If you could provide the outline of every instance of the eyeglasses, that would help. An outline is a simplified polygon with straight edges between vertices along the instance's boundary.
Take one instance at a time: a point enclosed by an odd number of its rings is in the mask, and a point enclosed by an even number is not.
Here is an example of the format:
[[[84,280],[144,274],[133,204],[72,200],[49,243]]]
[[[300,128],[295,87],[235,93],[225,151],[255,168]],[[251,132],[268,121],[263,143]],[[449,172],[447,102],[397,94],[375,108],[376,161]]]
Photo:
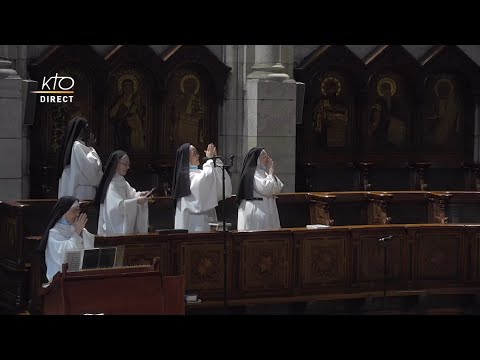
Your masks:
[[[123,165],[128,166],[130,167],[130,163],[128,163],[118,162]]]

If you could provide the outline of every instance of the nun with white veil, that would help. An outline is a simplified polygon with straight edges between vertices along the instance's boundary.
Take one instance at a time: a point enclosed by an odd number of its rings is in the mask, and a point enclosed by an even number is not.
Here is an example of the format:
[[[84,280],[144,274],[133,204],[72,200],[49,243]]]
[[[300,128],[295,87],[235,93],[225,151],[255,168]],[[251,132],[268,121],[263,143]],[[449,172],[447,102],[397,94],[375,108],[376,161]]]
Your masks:
[[[62,270],[62,265],[65,261],[65,255],[68,250],[75,250],[90,249],[94,247],[94,235],[84,229],[88,219],[85,213],[80,214],[79,202],[76,197],[66,196],[59,199],[50,214],[47,226],[38,249],[41,257],[45,260],[42,264],[43,271],[46,267],[46,275],[48,282],[51,282],[55,275]]]
[[[275,174],[274,167],[274,162],[263,148],[252,148],[245,157],[238,190],[236,200],[239,206],[238,210],[237,227],[238,231],[265,230],[281,229],[275,196],[282,191],[284,185]]]

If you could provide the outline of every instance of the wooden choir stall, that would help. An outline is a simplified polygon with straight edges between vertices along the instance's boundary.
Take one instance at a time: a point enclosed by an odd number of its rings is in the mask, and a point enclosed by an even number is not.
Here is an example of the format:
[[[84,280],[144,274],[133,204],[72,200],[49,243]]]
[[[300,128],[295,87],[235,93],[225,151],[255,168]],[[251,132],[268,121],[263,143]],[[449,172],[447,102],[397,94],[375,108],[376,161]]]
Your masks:
[[[43,289],[40,294],[43,298],[43,315],[71,315],[94,314],[117,315],[185,315],[183,276],[162,276],[159,265],[160,260],[156,258],[151,266],[122,267],[106,269],[96,269],[73,272],[67,272],[67,267],[65,263],[61,272],[57,274],[48,287]]]
[[[227,271],[228,307],[248,307],[256,304],[305,303],[331,301],[357,301],[361,303],[377,298],[401,298],[414,303],[420,308],[437,296],[455,297],[474,305],[480,290],[479,262],[480,258],[479,192],[438,192],[414,191],[409,192],[345,192],[281,194],[277,200],[282,229],[274,231],[244,232],[231,231],[227,233],[227,269],[223,268],[224,240],[222,232],[182,233],[156,230],[173,228],[173,214],[169,198],[160,198],[150,206],[151,233],[119,236],[95,236],[95,247],[115,246],[123,249],[123,266],[151,266],[155,258],[160,258],[158,265],[163,276],[184,276],[184,294],[196,294],[203,302],[195,304],[186,304],[185,313],[222,309],[224,272]],[[37,290],[41,288],[41,276],[35,252],[39,242],[44,222],[42,216],[55,204],[54,200],[20,200],[16,202],[0,203],[0,240],[2,245],[1,262],[2,300],[21,311],[27,308],[33,313],[41,313],[43,306]],[[227,221],[236,225],[236,204],[233,198],[228,200],[225,208]],[[81,203],[82,210],[88,213],[90,219],[96,219],[96,209],[88,203]],[[81,284],[79,276],[67,273],[66,284]],[[392,236],[386,247],[382,247],[378,239]],[[317,224],[329,227],[307,230],[306,226]],[[85,312],[107,312],[107,310],[83,308]],[[220,219],[222,215],[220,205],[217,212]],[[385,253],[387,257],[387,267],[384,262]]]

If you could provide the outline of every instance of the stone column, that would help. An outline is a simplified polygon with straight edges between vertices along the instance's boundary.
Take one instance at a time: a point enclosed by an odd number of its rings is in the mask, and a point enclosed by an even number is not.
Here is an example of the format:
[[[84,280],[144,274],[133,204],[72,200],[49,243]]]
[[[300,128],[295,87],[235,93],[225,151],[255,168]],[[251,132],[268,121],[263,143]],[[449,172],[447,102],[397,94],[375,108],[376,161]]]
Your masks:
[[[285,185],[284,192],[295,192],[295,170],[296,132],[297,84],[295,80],[289,78],[282,63],[281,45],[255,45],[255,62],[247,77],[245,102],[245,120],[243,126],[242,153],[238,161],[242,164],[243,158],[251,147],[264,147],[274,160],[276,173]]]
[[[13,68],[12,61],[2,56],[0,59],[0,154],[2,154],[2,165],[0,168],[0,200],[9,200],[27,198],[29,197],[29,166],[30,154],[29,145],[28,126],[24,125],[25,109],[25,104],[27,97],[27,80],[23,80]],[[34,101],[33,97],[30,101]]]
[[[224,63],[232,69],[229,74],[226,85],[226,91],[224,101],[220,110],[219,137],[219,153],[227,159],[229,154],[235,154],[234,166],[230,170],[231,177],[232,181],[233,193],[236,193],[243,159],[242,158],[243,149],[239,148],[241,141],[243,128],[244,96],[244,85],[246,78],[246,74],[245,69],[248,62],[247,55],[248,45],[224,45],[223,59]]]
[[[0,153],[2,156],[2,163],[0,169],[0,200],[9,200],[22,198],[22,130],[23,125],[22,112],[22,79],[12,67],[12,62],[3,56],[0,60]]]
[[[289,78],[288,74],[286,74],[285,68],[282,64],[282,50],[281,45],[255,45],[255,62],[251,69],[252,72],[248,75],[247,79],[266,79],[280,81],[288,80]]]

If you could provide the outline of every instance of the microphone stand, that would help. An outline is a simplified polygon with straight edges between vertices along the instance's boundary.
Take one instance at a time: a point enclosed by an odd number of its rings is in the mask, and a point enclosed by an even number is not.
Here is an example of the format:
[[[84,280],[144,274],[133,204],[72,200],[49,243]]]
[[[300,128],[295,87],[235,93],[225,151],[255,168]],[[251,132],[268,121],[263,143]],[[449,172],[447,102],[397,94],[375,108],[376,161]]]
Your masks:
[[[225,202],[226,198],[225,191],[225,170],[233,166],[234,155],[230,155],[228,164],[225,164],[220,156],[215,156],[211,158],[213,161],[215,167],[220,167],[222,170],[222,200],[223,228],[224,254],[224,297],[223,302],[225,314],[229,313],[228,312],[227,291],[228,280],[227,243],[227,232],[226,225]],[[222,165],[217,165],[216,160],[218,159],[222,160]]]
[[[383,247],[384,260],[383,271],[383,311],[385,311],[386,301],[387,281],[387,270],[388,272],[387,265],[387,249],[388,241],[392,240],[393,236],[391,234],[390,236],[386,236],[378,239],[378,241],[379,245]]]

